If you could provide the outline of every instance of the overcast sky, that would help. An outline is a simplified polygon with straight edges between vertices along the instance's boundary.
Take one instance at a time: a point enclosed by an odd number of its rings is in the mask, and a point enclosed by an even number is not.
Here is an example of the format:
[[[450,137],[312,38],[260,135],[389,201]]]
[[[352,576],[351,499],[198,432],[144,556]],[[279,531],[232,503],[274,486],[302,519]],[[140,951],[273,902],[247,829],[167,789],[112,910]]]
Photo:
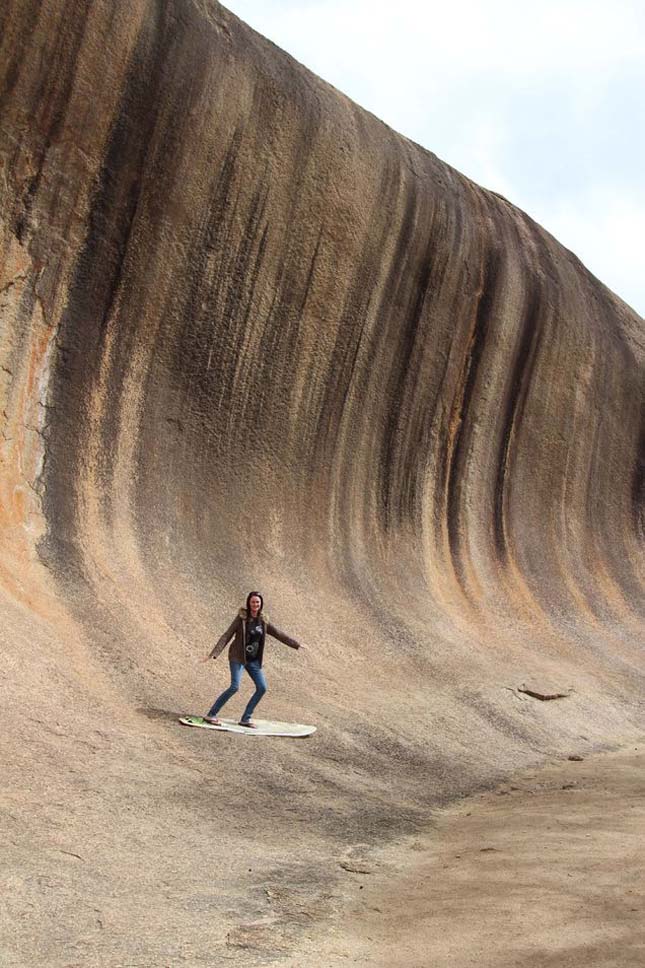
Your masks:
[[[528,213],[578,255],[591,271],[641,314],[645,316],[645,0],[461,0],[224,0],[225,6],[293,56],[398,131],[427,148],[483,186],[499,192]]]

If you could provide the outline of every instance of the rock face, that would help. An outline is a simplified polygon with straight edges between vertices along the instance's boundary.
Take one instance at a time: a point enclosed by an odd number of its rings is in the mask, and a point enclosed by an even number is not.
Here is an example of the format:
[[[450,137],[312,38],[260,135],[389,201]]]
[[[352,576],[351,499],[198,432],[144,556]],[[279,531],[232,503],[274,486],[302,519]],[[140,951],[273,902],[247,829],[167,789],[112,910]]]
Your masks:
[[[388,808],[450,794],[547,749],[568,749],[581,732],[593,743],[617,742],[642,726],[643,621],[643,322],[528,216],[394,132],[246,27],[213,0],[82,2],[8,0],[1,11],[0,380],[2,427],[0,584],[12,702],[29,703],[37,690],[44,716],[92,716],[94,704],[135,725],[136,709],[205,707],[214,686],[197,684],[191,657],[205,652],[251,587],[261,587],[277,623],[311,647],[300,656],[275,654],[282,714],[327,724],[339,786],[351,797],[353,767]],[[529,680],[545,692],[567,694],[559,703],[520,702],[512,690]],[[68,756],[27,734],[33,757]]]

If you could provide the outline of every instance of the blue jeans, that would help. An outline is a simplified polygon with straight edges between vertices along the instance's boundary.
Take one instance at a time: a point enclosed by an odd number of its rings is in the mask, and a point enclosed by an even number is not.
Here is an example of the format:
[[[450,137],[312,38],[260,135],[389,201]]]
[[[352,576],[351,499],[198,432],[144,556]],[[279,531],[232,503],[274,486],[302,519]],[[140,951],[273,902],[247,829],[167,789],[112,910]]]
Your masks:
[[[245,667],[257,688],[248,703],[241,718],[241,722],[249,721],[257,705],[267,691],[267,685],[263,670],[257,660],[252,660],[245,665],[235,661],[230,661],[231,684],[216,700],[207,714],[208,717],[216,717],[221,709],[239,690],[243,670]]]

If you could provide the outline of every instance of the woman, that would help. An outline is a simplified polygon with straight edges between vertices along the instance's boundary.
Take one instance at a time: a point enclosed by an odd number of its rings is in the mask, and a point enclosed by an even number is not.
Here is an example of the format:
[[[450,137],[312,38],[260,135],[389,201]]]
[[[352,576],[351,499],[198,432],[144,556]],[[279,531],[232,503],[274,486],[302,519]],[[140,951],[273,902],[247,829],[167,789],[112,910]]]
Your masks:
[[[262,669],[262,661],[266,634],[270,635],[292,648],[297,649],[301,647],[299,643],[270,624],[262,614],[263,598],[259,593],[254,591],[247,596],[246,607],[241,609],[229,627],[203,661],[218,657],[233,637],[229,652],[229,661],[231,673],[231,685],[218,697],[205,717],[205,721],[215,725],[222,725],[217,715],[226,702],[238,691],[244,667],[253,681],[257,689],[249,701],[239,723],[243,727],[256,728],[251,719],[252,713],[267,690],[266,680]]]

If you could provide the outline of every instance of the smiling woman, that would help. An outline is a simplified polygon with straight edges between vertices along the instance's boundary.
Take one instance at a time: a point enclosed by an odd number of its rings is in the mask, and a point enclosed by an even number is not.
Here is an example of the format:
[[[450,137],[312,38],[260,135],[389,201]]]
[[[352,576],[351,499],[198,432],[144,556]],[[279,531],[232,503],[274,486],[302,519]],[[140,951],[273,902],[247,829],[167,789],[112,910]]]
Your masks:
[[[243,713],[239,725],[249,728],[256,728],[250,717],[267,690],[267,683],[262,666],[266,634],[273,637],[294,649],[301,649],[300,643],[279,630],[268,621],[263,613],[263,598],[258,592],[252,591],[247,596],[245,608],[240,609],[234,620],[215,645],[204,661],[217,658],[230,642],[229,657],[231,684],[215,701],[204,719],[214,725],[221,725],[217,715],[224,706],[239,690],[243,669],[251,677],[256,688]]]

